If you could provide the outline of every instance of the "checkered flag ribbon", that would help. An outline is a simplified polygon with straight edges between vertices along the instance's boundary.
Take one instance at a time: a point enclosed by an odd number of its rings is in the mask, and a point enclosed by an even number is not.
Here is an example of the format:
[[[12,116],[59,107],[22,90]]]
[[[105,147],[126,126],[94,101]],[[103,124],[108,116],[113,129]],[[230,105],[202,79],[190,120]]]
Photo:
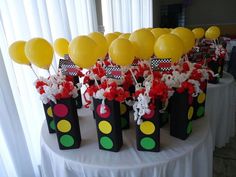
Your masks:
[[[67,60],[61,59],[59,61],[59,67],[61,70],[63,75],[73,76],[77,76],[78,74],[79,69],[71,60]]]
[[[170,71],[171,69],[171,60],[170,58],[164,59],[160,59],[155,58],[151,59],[151,67],[153,71]]]
[[[105,67],[106,72],[106,76],[107,78],[116,79],[121,79],[122,76],[121,69],[119,66],[109,66]]]
[[[65,60],[71,60],[70,56],[68,55],[70,54],[65,54],[64,57]]]

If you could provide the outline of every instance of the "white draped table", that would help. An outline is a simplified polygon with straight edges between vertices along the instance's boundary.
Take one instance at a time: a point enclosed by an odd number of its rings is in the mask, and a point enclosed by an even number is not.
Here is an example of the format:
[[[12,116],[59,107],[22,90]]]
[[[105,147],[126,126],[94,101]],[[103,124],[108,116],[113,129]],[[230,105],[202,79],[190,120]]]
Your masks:
[[[207,90],[206,107],[206,114],[209,119],[213,138],[213,146],[220,147],[218,148],[225,146],[225,145],[229,140],[229,138],[233,136],[235,132],[235,114],[236,106],[235,101],[236,103],[235,90],[236,92],[235,82],[233,76],[228,73],[225,72],[223,78],[221,78],[219,83],[217,84],[208,84]]]
[[[161,129],[161,151],[157,153],[153,152],[142,152],[136,150],[135,130],[134,123],[131,124],[131,129],[123,131],[123,136],[124,144],[121,150],[117,153],[107,151],[99,150],[97,140],[96,128],[95,122],[91,115],[89,116],[84,116],[79,118],[80,122],[82,141],[80,149],[68,150],[59,150],[55,134],[49,134],[45,123],[43,125],[41,135],[41,146],[42,172],[44,177],[212,177],[212,159],[213,153],[211,132],[209,128],[208,119],[205,118],[197,120],[193,122],[193,131],[189,138],[185,141],[174,138],[169,135],[168,125]]]

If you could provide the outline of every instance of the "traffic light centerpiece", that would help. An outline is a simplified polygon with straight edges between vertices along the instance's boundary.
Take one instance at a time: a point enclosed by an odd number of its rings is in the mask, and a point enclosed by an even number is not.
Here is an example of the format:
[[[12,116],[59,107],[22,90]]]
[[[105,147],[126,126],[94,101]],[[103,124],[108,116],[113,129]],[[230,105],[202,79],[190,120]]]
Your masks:
[[[204,39],[200,41],[197,46],[192,49],[188,54],[189,58],[190,61],[194,63],[201,63],[201,64],[206,66],[211,70],[212,70],[214,74],[210,77],[209,82],[215,84],[219,82],[220,78],[222,78],[223,74],[223,70],[225,62],[225,57],[227,53],[226,49],[220,44],[216,44],[209,40]]]
[[[192,30],[194,34],[196,39],[196,43],[194,49],[188,53],[191,62],[202,62],[202,64],[208,66],[208,68],[214,72],[214,74],[210,77],[208,82],[211,83],[215,84],[219,83],[220,78],[224,77],[223,76],[223,70],[225,61],[225,57],[227,53],[226,49],[226,45],[227,39],[223,37],[219,39],[220,35],[220,29],[216,26],[212,26],[207,29],[205,33],[204,34],[204,29],[200,28],[196,28]],[[203,38],[204,36],[205,34],[205,38]],[[197,49],[199,50],[194,50]]]
[[[171,135],[177,138],[184,140],[191,134],[192,130],[192,121],[194,109],[193,105],[192,107],[192,102],[189,102],[191,95],[189,95],[187,90],[186,89],[183,93],[175,92],[171,99],[170,100],[170,135]]]
[[[163,74],[162,80],[166,83],[168,87],[173,89],[172,95],[170,99],[169,112],[170,110],[170,134],[175,137],[184,140],[189,136],[192,131],[192,121],[194,117],[194,113],[200,110],[194,110],[197,109],[195,105],[193,100],[198,99],[202,104],[205,100],[205,90],[201,87],[201,83],[202,83],[209,79],[209,73],[212,71],[207,70],[203,65],[199,64],[195,64],[188,62],[183,62],[182,65],[178,65],[173,68],[173,72],[168,74]],[[201,117],[204,113],[205,108],[201,107]]]
[[[166,101],[168,98],[168,89],[165,83],[161,81],[157,77],[152,80],[148,80],[148,78],[143,82],[145,82],[145,86],[144,87],[140,86],[140,87],[136,89],[135,95],[136,97],[135,102],[133,106],[134,112],[134,119],[136,122],[136,139],[137,149],[141,151],[151,151],[156,152],[160,151],[160,115],[161,103],[162,101]]]
[[[219,82],[220,78],[224,77],[223,76],[223,69],[225,61],[226,49],[223,48],[222,45],[218,45],[212,44],[210,47],[211,51],[212,50],[211,54],[209,51],[209,54],[206,54],[207,60],[207,66],[214,72],[214,76],[216,77],[211,77],[209,81],[211,83],[215,84]]]
[[[45,105],[45,111],[47,118],[50,117],[50,123],[47,119],[48,127],[55,130],[57,135],[58,143],[60,149],[70,149],[79,148],[80,146],[81,139],[79,123],[75,101],[75,99],[78,95],[78,91],[81,87],[81,84],[76,87],[69,77],[63,76],[60,72],[56,75],[51,75],[48,79],[42,78],[36,80],[35,85],[37,90],[40,94],[40,98]],[[49,131],[50,133],[50,128]]]
[[[75,100],[71,97],[68,98],[58,99],[56,103],[52,102],[51,103],[53,111],[55,126],[56,126],[56,130],[59,147],[59,148],[63,150],[66,149],[73,149],[78,148],[80,147],[81,139],[80,129],[79,120],[77,114],[77,110]]]
[[[88,87],[87,91],[89,95],[93,97],[94,115],[96,120],[97,132],[99,148],[103,150],[118,152],[123,145],[122,130],[122,116],[120,107],[123,103],[128,96],[129,98],[129,93],[122,88],[118,86],[116,82],[111,80],[104,80],[101,84]]]

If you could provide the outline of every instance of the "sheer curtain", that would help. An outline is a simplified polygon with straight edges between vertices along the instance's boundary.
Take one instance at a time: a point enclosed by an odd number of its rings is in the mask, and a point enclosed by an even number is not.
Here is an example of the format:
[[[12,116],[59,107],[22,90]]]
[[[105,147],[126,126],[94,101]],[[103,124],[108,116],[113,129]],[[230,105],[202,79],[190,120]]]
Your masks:
[[[60,37],[64,37],[70,40],[78,35],[85,34],[98,30],[95,0],[20,0],[0,0],[0,95],[0,143],[0,176],[19,177],[28,177],[40,176],[40,131],[42,123],[45,119],[42,104],[36,91],[33,85],[34,80],[36,79],[29,67],[16,64],[9,58],[8,51],[8,46],[16,40],[28,40],[34,37],[42,37],[51,42]],[[126,32],[130,32],[138,28],[152,26],[152,0],[102,0],[103,19],[106,32],[117,31]],[[47,76],[47,72],[43,70],[35,68],[39,76]],[[58,59],[55,55],[53,65],[57,68]],[[54,72],[51,67],[50,73]]]
[[[14,100],[13,96],[11,92],[11,89],[3,62],[3,58],[0,50],[0,111],[1,115],[0,122],[0,140],[1,144],[0,149],[0,177],[11,176],[15,177],[17,173],[19,177],[20,176],[34,176],[34,173],[28,149],[22,127],[19,118]]]
[[[42,104],[36,91],[33,85],[34,80],[36,79],[29,67],[16,64],[9,59],[8,50],[8,46],[16,40],[28,40],[34,37],[43,37],[52,43],[56,38],[63,37],[69,40],[78,35],[87,34],[93,31],[97,31],[97,24],[95,0],[33,0],[0,0],[0,45],[3,57],[0,57],[1,62],[0,87],[0,110],[1,114],[0,121],[0,138],[1,142],[0,149],[0,175],[7,175],[11,177],[18,176],[27,177],[40,176],[40,172],[39,168],[40,162],[40,131],[43,120],[45,119]],[[47,76],[47,72],[36,68],[38,75]],[[58,59],[54,56],[53,65],[57,66]],[[54,72],[51,68],[52,74]]]
[[[105,29],[105,33],[117,31],[127,33],[127,32],[131,32],[137,29],[147,27],[152,27],[153,22],[152,11],[152,0],[102,0],[102,4],[103,22]]]

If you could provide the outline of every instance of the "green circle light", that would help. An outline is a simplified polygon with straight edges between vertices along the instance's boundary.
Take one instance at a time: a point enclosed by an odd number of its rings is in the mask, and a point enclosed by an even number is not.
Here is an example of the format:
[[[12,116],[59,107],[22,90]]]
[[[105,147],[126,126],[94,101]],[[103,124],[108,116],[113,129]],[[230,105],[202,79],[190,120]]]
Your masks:
[[[111,139],[109,137],[103,136],[102,138],[101,136],[100,143],[101,144],[103,148],[108,149],[112,149],[113,145],[113,143]]]
[[[49,124],[50,128],[54,130],[55,130],[55,124],[54,120],[51,120]]]
[[[200,106],[197,111],[197,117],[199,117],[203,116],[203,115],[205,111],[205,110],[204,106]]]
[[[144,149],[149,150],[153,149],[156,145],[155,141],[151,138],[149,137],[144,137],[146,138],[142,138],[140,142],[140,144]]]
[[[190,121],[187,128],[187,134],[190,134],[192,131],[192,121]]]
[[[74,140],[72,136],[68,135],[64,135],[60,137],[60,142],[63,146],[67,147],[70,147],[74,144]]]

